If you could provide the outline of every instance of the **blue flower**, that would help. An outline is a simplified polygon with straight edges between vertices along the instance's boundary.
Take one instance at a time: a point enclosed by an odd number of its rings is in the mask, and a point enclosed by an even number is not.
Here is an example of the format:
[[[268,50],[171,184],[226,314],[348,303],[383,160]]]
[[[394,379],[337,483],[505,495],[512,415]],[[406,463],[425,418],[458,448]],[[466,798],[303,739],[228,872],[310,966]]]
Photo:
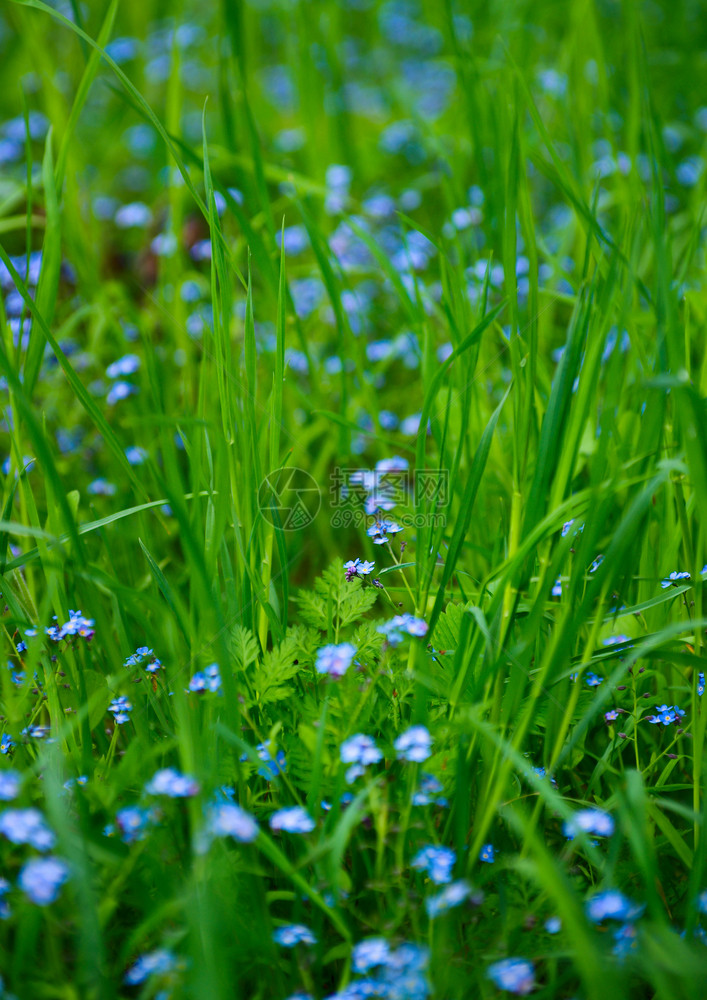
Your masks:
[[[183,775],[171,767],[157,771],[145,788],[146,793],[152,795],[164,795],[174,798],[194,797],[199,791],[199,784],[194,778],[188,775]]]
[[[108,711],[113,714],[116,724],[123,724],[129,721],[129,714],[132,709],[132,705],[128,699],[124,696],[120,696],[112,700],[108,707]]]
[[[358,777],[364,773],[364,769],[369,765],[380,761],[384,756],[371,737],[363,734],[357,734],[342,742],[340,749],[340,755],[343,763],[348,763],[353,765],[348,771],[346,777],[347,783],[351,783]]]
[[[603,682],[604,678],[597,675],[594,673],[590,672],[586,675],[585,680],[586,684],[591,687],[597,687]]]
[[[40,811],[34,808],[25,809],[7,809],[0,813],[0,833],[13,843],[18,844],[29,844],[41,851],[47,851],[54,845],[56,838]]]
[[[207,827],[210,834],[215,837],[222,837],[229,836],[242,843],[249,843],[256,839],[259,831],[255,819],[247,812],[235,803],[227,802],[213,804],[209,809]]]
[[[318,649],[315,666],[318,673],[330,675],[335,678],[342,676],[348,669],[357,651],[356,647],[350,643],[346,642],[337,645],[331,644]]]
[[[127,398],[131,395],[139,393],[139,389],[127,382],[119,381],[113,384],[107,394],[106,399],[107,405],[112,406],[117,402]]]
[[[317,939],[310,929],[303,925],[299,924],[278,927],[273,933],[273,940],[278,944],[284,947],[292,948],[299,944],[305,944],[312,945],[316,944]]]
[[[481,861],[489,863],[493,863],[495,860],[495,850],[492,844],[487,844],[482,847],[479,857]]]
[[[10,735],[5,732],[0,739],[0,753],[7,755],[15,745],[14,741]]]
[[[412,799],[413,805],[422,806],[434,803],[443,807],[448,805],[447,799],[442,796],[443,786],[435,776],[424,772],[420,777],[420,782],[419,787],[414,793]]]
[[[177,959],[171,952],[165,949],[159,949],[150,953],[140,956],[126,974],[123,981],[129,985],[139,985],[153,975],[165,975],[175,970],[177,966]]]
[[[428,845],[420,850],[411,861],[411,866],[426,873],[432,882],[436,884],[443,884],[451,882],[451,873],[456,860],[456,853],[451,848]]]
[[[267,744],[262,743],[257,746],[257,757],[265,763],[256,773],[267,780],[271,780],[286,770],[287,766],[285,754],[282,750],[278,750],[274,758],[272,757]]]
[[[428,915],[431,920],[438,916],[459,905],[470,897],[472,890],[470,884],[464,880],[459,880],[448,885],[437,895],[426,900],[425,904]]]
[[[647,721],[652,724],[660,724],[667,726],[673,723],[679,723],[680,719],[685,715],[685,711],[676,706],[672,706],[662,705],[655,708],[656,715],[646,717]]]
[[[131,844],[145,838],[149,829],[157,820],[157,813],[152,809],[136,806],[129,806],[118,811],[116,815],[116,823],[121,833],[121,838],[124,843]]]
[[[637,928],[632,924],[626,923],[614,931],[613,935],[615,943],[612,949],[612,953],[620,959],[637,949]]]
[[[390,646],[397,646],[402,642],[405,634],[418,637],[422,637],[427,633],[428,629],[427,623],[423,619],[419,619],[410,614],[406,613],[407,614],[399,615],[377,627],[377,632],[384,635]]]
[[[569,840],[573,839],[581,832],[588,833],[607,838],[613,834],[615,826],[612,816],[600,809],[585,809],[577,812],[565,822],[563,828],[564,834]]]
[[[690,573],[685,571],[672,571],[668,576],[661,581],[661,588],[666,589],[674,585],[677,586],[680,580],[690,579]]]
[[[344,568],[346,575],[346,580],[349,581],[355,577],[361,577],[369,575],[375,567],[375,562],[371,561],[363,561],[357,558],[344,563]]]
[[[213,663],[202,671],[194,674],[189,683],[188,691],[195,692],[216,692],[220,690],[222,683],[218,664]]]
[[[280,830],[292,833],[305,833],[310,832],[315,828],[315,823],[305,810],[300,805],[281,809],[272,814],[269,821],[270,828],[274,831]]]
[[[386,965],[390,956],[390,948],[388,942],[382,938],[369,938],[355,945],[352,952],[352,960],[353,968],[356,973],[366,973],[372,968]]]
[[[624,922],[634,919],[643,912],[644,907],[634,903],[618,890],[609,889],[595,894],[586,901],[586,911],[588,919],[596,923],[600,923],[608,919],[618,920]]]
[[[562,925],[560,918],[556,916],[552,916],[545,921],[544,928],[546,932],[553,935],[559,933]]]
[[[376,520],[367,530],[368,537],[371,537],[374,544],[381,545],[389,540],[389,536],[394,535],[403,530],[402,526],[389,519]]]
[[[5,771],[0,771],[0,800],[9,801],[17,797],[21,784],[21,775],[17,772],[10,769]]]
[[[38,905],[48,905],[55,901],[64,882],[68,879],[70,872],[66,863],[55,857],[48,857],[29,860],[22,868],[19,875],[18,883],[20,887],[32,901]]]
[[[487,977],[493,981],[497,988],[519,995],[525,995],[531,992],[535,985],[535,975],[533,963],[525,959],[513,957],[500,960],[487,968]]]
[[[701,698],[704,693],[705,689],[705,675],[702,671],[698,673],[697,695]]]
[[[428,730],[423,725],[414,725],[396,738],[394,745],[398,759],[414,762],[421,762],[427,759],[431,754],[432,739]]]
[[[561,597],[562,593],[562,585],[561,578],[559,575],[551,590],[551,595],[554,597]]]

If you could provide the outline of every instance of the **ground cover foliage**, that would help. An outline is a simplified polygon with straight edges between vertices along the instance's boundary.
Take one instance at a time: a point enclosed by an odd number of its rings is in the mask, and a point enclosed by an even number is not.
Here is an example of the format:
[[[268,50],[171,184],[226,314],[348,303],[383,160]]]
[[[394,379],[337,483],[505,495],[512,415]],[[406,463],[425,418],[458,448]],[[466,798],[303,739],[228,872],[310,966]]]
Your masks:
[[[2,380],[0,556],[3,662],[0,672],[0,996],[24,998],[347,998],[695,998],[707,975],[704,668],[707,493],[704,221],[707,35],[700,3],[314,0],[5,2],[0,9],[0,376]]]

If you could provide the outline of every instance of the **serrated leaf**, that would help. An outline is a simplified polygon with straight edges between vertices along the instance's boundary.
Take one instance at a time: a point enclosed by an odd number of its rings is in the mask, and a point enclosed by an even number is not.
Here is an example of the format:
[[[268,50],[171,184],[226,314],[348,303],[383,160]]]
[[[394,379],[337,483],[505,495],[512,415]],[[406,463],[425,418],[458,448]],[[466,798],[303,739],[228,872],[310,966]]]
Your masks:
[[[260,647],[256,638],[250,630],[239,624],[232,629],[230,643],[230,649],[233,659],[235,668],[239,670],[245,670],[258,658],[260,651]]]

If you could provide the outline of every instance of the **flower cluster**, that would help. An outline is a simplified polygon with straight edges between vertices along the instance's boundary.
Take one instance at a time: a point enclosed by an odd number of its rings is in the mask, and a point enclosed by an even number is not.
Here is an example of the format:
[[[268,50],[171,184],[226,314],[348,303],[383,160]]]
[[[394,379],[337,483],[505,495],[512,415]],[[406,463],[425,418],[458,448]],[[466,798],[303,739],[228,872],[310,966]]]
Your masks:
[[[163,665],[159,659],[155,656],[154,651],[146,646],[142,646],[137,648],[135,652],[127,657],[124,663],[125,668],[141,664],[148,673],[155,673],[161,669]]]
[[[202,671],[196,672],[189,681],[188,692],[195,692],[199,693],[208,692],[218,692],[221,688],[222,683],[218,664],[214,663],[207,667]]]
[[[376,545],[383,545],[389,540],[389,536],[393,536],[403,530],[402,526],[396,522],[389,519],[378,519],[367,528],[367,534]]]
[[[445,884],[452,881],[452,870],[456,861],[456,853],[451,848],[428,845],[419,850],[411,862],[411,866],[423,872],[436,884]]]
[[[56,836],[47,824],[43,814],[35,808],[27,808],[23,809],[7,809],[0,813],[0,833],[14,844],[28,844],[38,850],[43,852],[52,848],[56,841]]]
[[[174,798],[194,797],[199,791],[199,784],[193,777],[181,774],[173,768],[166,768],[156,772],[154,776],[145,787],[145,793],[152,795],[162,795]]]
[[[351,765],[346,774],[346,781],[351,785],[359,776],[363,775],[367,766],[379,762],[383,756],[382,752],[376,745],[372,737],[362,734],[357,734],[342,742],[340,749],[340,755],[342,762]]]
[[[422,806],[433,804],[443,807],[448,806],[448,800],[442,795],[443,787],[440,781],[434,776],[424,772],[420,777],[420,781],[417,790],[413,793],[412,800],[413,805],[418,806]]]
[[[368,938],[354,945],[352,956],[353,971],[358,976],[365,977],[353,981],[344,992],[335,994],[327,1000],[352,1000],[357,997],[387,997],[393,1000],[426,1000],[431,989],[427,974],[429,954],[426,948],[412,943],[402,943],[394,950],[384,938]]]
[[[603,837],[610,837],[614,832],[615,824],[612,816],[601,809],[585,809],[577,812],[563,824],[564,835],[570,840],[574,839],[579,833],[587,833]]]
[[[449,883],[438,895],[426,899],[425,905],[429,918],[433,919],[462,904],[471,897],[473,892],[472,887],[465,879]],[[478,894],[474,894],[473,902],[480,902],[482,897]]]
[[[676,706],[661,705],[655,708],[655,714],[646,717],[646,721],[652,724],[661,724],[664,726],[668,726],[674,723],[679,723],[681,718],[685,715],[685,711]]]
[[[278,927],[273,933],[273,940],[283,947],[292,948],[299,944],[314,945],[317,940],[312,931],[306,926],[299,924],[294,924]]]
[[[88,640],[92,638],[94,634],[94,620],[84,617],[80,610],[69,610],[69,618],[62,626],[50,626],[46,628],[46,635],[56,643],[70,636],[79,636]],[[55,615],[54,620],[57,620]]]
[[[331,644],[320,648],[317,653],[315,666],[317,673],[328,674],[334,678],[339,678],[347,671],[357,651],[356,647],[350,643],[346,642],[337,645]]]
[[[661,581],[661,588],[666,589],[672,586],[678,586],[680,580],[690,580],[690,573],[686,571],[672,571],[668,576]]]
[[[124,696],[119,696],[111,701],[108,707],[108,712],[113,714],[115,723],[121,725],[129,721],[130,717],[130,713],[133,707],[130,701]]]
[[[425,620],[419,619],[408,613],[404,614],[395,616],[394,618],[378,626],[377,632],[384,635],[389,645],[396,646],[402,642],[405,634],[412,636],[424,637],[429,629]]]
[[[527,959],[512,957],[504,959],[489,966],[487,970],[487,976],[498,988],[517,995],[526,995],[532,991],[535,985],[535,974],[533,964]]]
[[[309,815],[303,807],[299,806],[294,806],[281,809],[272,814],[269,821],[270,828],[274,831],[283,831],[291,833],[300,834],[311,832],[315,826],[314,820]]]
[[[426,727],[415,724],[395,739],[394,746],[398,759],[420,763],[427,759],[431,754],[432,737]]]
[[[358,558],[344,562],[344,568],[347,582],[354,578],[368,576],[373,570],[376,562],[361,560]]]

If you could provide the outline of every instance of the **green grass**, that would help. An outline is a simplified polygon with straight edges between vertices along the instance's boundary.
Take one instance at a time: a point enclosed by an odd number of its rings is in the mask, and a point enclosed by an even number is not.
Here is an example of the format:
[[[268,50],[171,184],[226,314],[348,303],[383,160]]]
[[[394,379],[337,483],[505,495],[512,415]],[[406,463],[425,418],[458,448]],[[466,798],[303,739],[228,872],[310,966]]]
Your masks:
[[[47,4],[9,0],[0,11],[0,373],[3,398],[0,588],[4,600],[0,783],[19,773],[22,787],[0,812],[2,995],[29,998],[284,998],[364,996],[353,947],[373,936],[429,965],[372,971],[386,1000],[499,996],[487,968],[508,956],[532,961],[537,998],[692,998],[701,995],[707,962],[698,898],[706,887],[704,658],[707,500],[704,201],[707,67],[700,5],[651,3],[280,2]],[[43,853],[17,832],[16,807],[41,811],[68,878],[47,906],[22,889],[26,863]],[[350,475],[396,457],[408,466],[380,482],[396,506],[384,515],[405,528],[374,545],[362,487]],[[454,880],[469,889],[461,903],[432,918],[426,905],[444,888],[411,863],[429,843],[455,851]],[[258,823],[252,838],[205,835],[216,798],[237,803]],[[307,485],[305,526],[268,507],[268,482],[288,480]],[[566,838],[562,826],[584,807],[602,810],[615,821],[611,836]],[[352,782],[339,748],[356,733],[372,737],[381,754]],[[592,920],[589,899],[617,889],[643,909],[622,920]],[[168,766],[194,778],[199,790],[181,799],[147,792],[152,775]],[[319,650],[343,642],[355,646],[354,663],[338,678],[316,672]],[[394,743],[413,725],[428,728],[433,744],[425,761],[401,760]],[[306,808],[314,829],[301,834],[270,830],[270,815],[291,805]],[[425,621],[426,633],[386,641],[379,628],[400,613]],[[160,948],[172,955],[168,968],[132,985],[125,973]],[[95,634],[51,640],[44,629],[64,623],[79,608]],[[273,941],[274,930],[302,923],[317,939],[289,950]],[[218,663],[220,692],[188,691],[191,678]],[[109,365],[135,355],[124,399]],[[344,562],[374,559],[373,573],[346,581]],[[427,774],[440,784],[427,805],[412,801]],[[685,713],[666,724],[648,722],[662,704]],[[130,835],[124,809],[143,809],[140,835]],[[119,725],[108,706],[122,696],[133,706]],[[267,767],[260,744],[287,766]]]

